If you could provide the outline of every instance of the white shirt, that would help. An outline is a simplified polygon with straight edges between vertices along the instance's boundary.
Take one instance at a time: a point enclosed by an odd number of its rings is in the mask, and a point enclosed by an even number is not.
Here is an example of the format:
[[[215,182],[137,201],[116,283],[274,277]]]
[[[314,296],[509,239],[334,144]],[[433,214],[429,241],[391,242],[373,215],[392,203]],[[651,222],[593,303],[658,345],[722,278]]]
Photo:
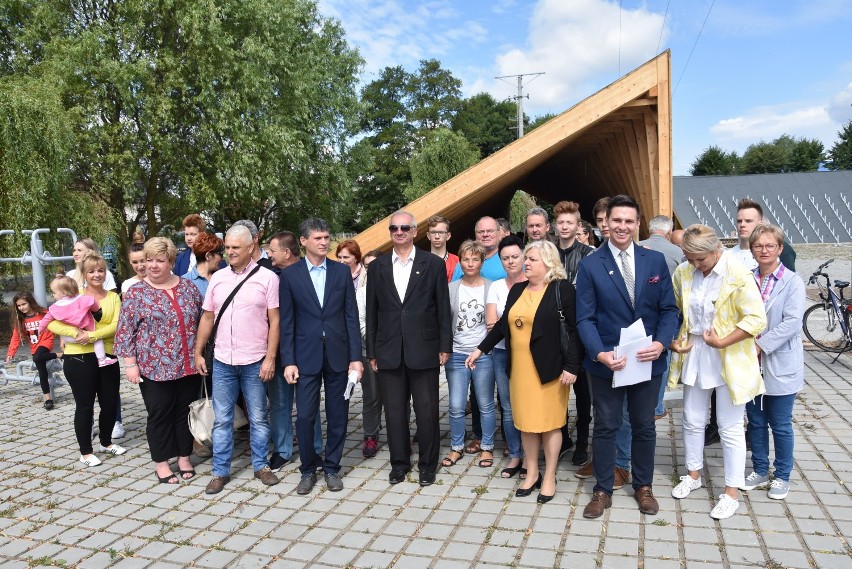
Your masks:
[[[488,292],[488,296],[486,300],[486,304],[495,304],[496,306],[498,318],[502,317],[505,307],[509,291],[510,290],[508,286],[505,278],[493,282],[489,288]],[[505,339],[495,345],[496,348],[505,349]]]
[[[636,274],[635,265],[635,249],[633,241],[631,241],[626,251],[628,255],[628,264],[630,265],[632,273],[634,277],[634,292],[635,290],[635,278]],[[621,251],[608,240],[607,244],[616,262],[616,264],[623,277],[622,259],[620,255]]]
[[[711,272],[705,277],[700,270],[694,269],[694,273],[689,303],[687,308],[689,323],[689,341],[694,343],[686,358],[683,384],[693,385],[702,389],[708,389],[724,385],[720,350],[708,346],[703,339],[703,332],[711,328],[715,313],[715,303],[721,289],[727,269],[728,255],[723,254]]]
[[[727,250],[731,255],[744,265],[747,269],[752,270],[758,267],[758,263],[754,258],[750,249],[742,249],[737,245],[734,247]]]
[[[456,322],[453,323],[453,352],[470,354],[486,336],[487,330],[485,319],[485,288],[484,284],[477,287],[468,287],[461,284],[459,288],[458,299],[459,303]]]
[[[404,302],[405,298],[405,293],[407,289],[415,256],[416,248],[413,247],[406,261],[402,260],[395,250],[392,251],[392,264],[394,283],[398,293],[400,300]]]

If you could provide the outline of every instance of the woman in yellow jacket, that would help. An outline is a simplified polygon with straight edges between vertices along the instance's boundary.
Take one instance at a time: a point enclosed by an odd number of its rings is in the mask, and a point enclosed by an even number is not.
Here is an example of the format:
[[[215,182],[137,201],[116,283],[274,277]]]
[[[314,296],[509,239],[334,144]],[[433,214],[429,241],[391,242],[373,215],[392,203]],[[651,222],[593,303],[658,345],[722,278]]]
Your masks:
[[[714,519],[724,519],[733,515],[739,507],[738,488],[743,484],[746,450],[743,420],[746,403],[765,391],[755,347],[755,338],[767,325],[766,313],[752,273],[731,255],[725,254],[717,236],[711,228],[696,223],[685,230],[682,246],[687,261],[674,271],[673,284],[676,300],[683,316],[683,323],[671,346],[673,354],[668,379],[669,387],[675,387],[679,380],[684,386],[683,432],[685,460],[688,473],[672,491],[673,497],[680,499],[702,486],[701,470],[703,465],[704,430],[708,420],[710,397],[716,391],[718,425],[722,445],[725,474],[725,490],[710,513]]]

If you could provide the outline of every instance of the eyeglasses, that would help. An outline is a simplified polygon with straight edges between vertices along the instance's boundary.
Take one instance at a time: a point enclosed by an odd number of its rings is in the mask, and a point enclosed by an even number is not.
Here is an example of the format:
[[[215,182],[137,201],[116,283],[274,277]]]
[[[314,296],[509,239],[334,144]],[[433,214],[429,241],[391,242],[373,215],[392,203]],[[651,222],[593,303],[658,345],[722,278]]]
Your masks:
[[[771,252],[777,249],[779,245],[775,244],[768,244],[766,245],[754,245],[753,244],[752,249],[756,251],[764,251]]]
[[[498,230],[492,229],[488,229],[490,230],[477,230],[476,229],[475,234],[480,235],[488,234],[489,235],[496,234]]]
[[[405,224],[407,225],[390,225],[388,230],[392,233],[396,233],[397,231],[408,232],[417,226]]]
[[[445,235],[449,232],[445,231],[436,230],[432,230],[427,232],[429,233],[427,234],[437,236]]]

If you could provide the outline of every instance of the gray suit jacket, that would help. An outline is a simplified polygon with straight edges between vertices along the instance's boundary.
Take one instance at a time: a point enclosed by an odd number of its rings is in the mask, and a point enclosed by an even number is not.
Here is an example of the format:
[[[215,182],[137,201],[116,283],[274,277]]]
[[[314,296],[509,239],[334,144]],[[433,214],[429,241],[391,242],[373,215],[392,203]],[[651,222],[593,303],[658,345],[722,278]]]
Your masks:
[[[670,242],[662,236],[657,234],[652,234],[648,239],[638,242],[638,244],[663,254],[671,276],[676,267],[685,260],[683,252],[680,248]]]

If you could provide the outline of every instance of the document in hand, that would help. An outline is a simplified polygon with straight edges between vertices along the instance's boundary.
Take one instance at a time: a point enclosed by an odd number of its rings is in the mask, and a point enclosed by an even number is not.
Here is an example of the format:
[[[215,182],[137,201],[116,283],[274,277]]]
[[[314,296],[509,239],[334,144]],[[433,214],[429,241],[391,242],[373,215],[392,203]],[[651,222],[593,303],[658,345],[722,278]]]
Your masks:
[[[636,356],[637,352],[652,345],[652,336],[646,335],[643,322],[641,318],[627,328],[622,328],[619,345],[614,348],[616,358],[627,356],[626,368],[614,372],[612,388],[632,385],[650,380],[652,371],[652,361],[640,362]]]

